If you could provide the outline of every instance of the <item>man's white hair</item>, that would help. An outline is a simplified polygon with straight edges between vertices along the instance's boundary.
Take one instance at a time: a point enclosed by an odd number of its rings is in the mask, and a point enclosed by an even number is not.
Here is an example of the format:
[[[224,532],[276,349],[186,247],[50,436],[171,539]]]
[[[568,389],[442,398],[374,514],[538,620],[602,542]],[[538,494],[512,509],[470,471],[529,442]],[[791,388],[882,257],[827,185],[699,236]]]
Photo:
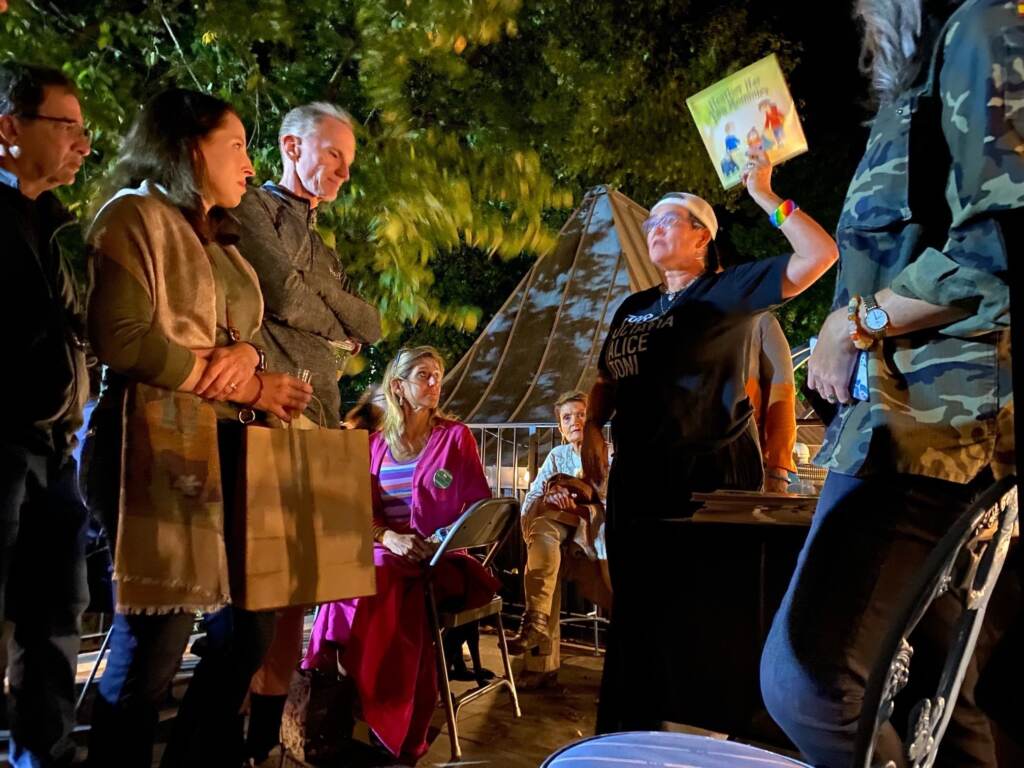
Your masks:
[[[353,129],[353,117],[348,112],[334,104],[323,101],[318,101],[296,107],[289,111],[283,119],[279,131],[279,142],[285,135],[304,136],[315,130],[321,120],[327,118],[336,119]]]

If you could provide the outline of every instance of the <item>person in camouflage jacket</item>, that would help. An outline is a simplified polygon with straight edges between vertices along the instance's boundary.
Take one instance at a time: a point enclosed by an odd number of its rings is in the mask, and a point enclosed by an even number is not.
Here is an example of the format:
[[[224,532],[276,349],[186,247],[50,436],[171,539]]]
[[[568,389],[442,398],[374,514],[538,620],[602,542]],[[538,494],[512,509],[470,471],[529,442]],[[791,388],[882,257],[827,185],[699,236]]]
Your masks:
[[[866,29],[865,50],[880,103],[862,159],[850,185],[836,232],[841,256],[833,311],[823,326],[808,368],[808,385],[839,407],[816,461],[830,470],[805,547],[761,656],[762,691],[770,713],[814,764],[849,766],[865,684],[904,588],[944,533],[994,477],[1011,472],[1014,459],[1008,256],[1020,253],[1024,180],[1024,20],[1016,3],[1003,0],[888,2],[860,0],[856,6]],[[996,765],[989,722],[973,701],[978,671],[972,663],[943,745],[942,765],[983,766]],[[859,347],[867,347],[867,400],[853,400],[850,386]],[[895,732],[885,734],[876,757],[903,765]],[[942,612],[948,624],[959,614],[954,602]],[[906,40],[916,40],[916,52],[907,55]]]

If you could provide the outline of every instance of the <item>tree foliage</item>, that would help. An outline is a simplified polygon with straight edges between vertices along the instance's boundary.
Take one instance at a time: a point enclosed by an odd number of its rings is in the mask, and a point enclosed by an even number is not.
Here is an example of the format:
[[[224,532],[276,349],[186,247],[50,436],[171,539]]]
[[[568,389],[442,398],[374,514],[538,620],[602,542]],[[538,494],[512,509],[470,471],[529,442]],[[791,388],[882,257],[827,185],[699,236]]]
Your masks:
[[[408,84],[418,70],[454,71],[466,66],[458,54],[469,42],[492,44],[511,23],[517,0],[484,3],[313,1],[300,4],[282,1],[210,0],[198,3],[167,0],[159,2],[28,3],[15,6],[2,22],[6,30],[0,55],[61,66],[78,83],[94,135],[98,160],[66,196],[71,209],[84,213],[99,193],[101,177],[115,156],[117,144],[141,101],[172,83],[212,92],[234,103],[251,131],[251,151],[259,178],[273,177],[279,168],[275,135],[282,116],[292,105],[326,97],[347,106],[360,121],[359,152],[352,179],[339,203],[320,217],[325,237],[339,248],[362,291],[380,303],[388,331],[394,333],[406,322],[425,321],[472,331],[481,311],[473,304],[442,303],[431,289],[434,277],[430,264],[437,254],[468,245],[508,259],[522,252],[540,253],[552,246],[553,234],[542,218],[546,210],[571,207],[572,194],[556,186],[529,143],[511,135],[480,138],[414,118]]]
[[[260,180],[278,173],[276,131],[283,113],[296,104],[325,97],[347,107],[358,120],[358,157],[340,201],[322,211],[318,222],[327,241],[336,246],[361,291],[380,305],[391,342],[435,340],[457,357],[471,342],[481,318],[495,311],[532,259],[548,250],[573,204],[593,184],[610,184],[647,206],[665,191],[686,189],[703,195],[721,211],[725,230],[738,250],[752,257],[778,252],[785,244],[739,192],[721,190],[685,106],[686,97],[769,52],[777,53],[787,71],[799,62],[800,48],[745,5],[693,0],[398,0],[93,0],[17,0],[1,21],[0,55],[59,66],[77,81],[94,135],[96,155],[77,185],[61,194],[84,217],[116,153],[118,142],[140,103],[168,84],[190,86],[222,96],[236,105],[250,131],[252,154]],[[827,308],[827,286],[785,309],[783,323],[794,340],[804,338]],[[781,170],[782,181],[809,184],[808,197],[831,213],[840,195],[815,179],[799,158]],[[380,362],[371,355],[369,374]]]

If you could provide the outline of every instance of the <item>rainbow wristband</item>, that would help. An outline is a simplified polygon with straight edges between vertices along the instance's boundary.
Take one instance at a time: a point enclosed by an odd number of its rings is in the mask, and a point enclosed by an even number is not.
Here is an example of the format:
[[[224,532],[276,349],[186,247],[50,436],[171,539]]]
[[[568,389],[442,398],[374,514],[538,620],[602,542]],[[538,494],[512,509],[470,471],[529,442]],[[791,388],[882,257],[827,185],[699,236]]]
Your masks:
[[[775,228],[780,228],[790,215],[800,209],[793,200],[787,199],[773,212],[770,215],[770,221]]]

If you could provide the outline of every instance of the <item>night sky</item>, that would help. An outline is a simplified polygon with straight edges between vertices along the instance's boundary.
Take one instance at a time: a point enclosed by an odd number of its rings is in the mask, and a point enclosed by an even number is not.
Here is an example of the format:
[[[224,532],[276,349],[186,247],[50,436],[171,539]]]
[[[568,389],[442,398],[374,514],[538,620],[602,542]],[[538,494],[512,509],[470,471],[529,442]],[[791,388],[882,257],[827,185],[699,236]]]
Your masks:
[[[800,177],[824,175],[835,180],[834,188],[827,184],[827,198],[816,202],[823,207],[815,213],[827,230],[834,227],[846,188],[863,151],[867,136],[866,122],[871,118],[868,81],[858,68],[861,32],[852,15],[853,0],[795,0],[789,3],[752,4],[749,9],[752,15],[761,14],[790,39],[802,46],[799,64],[789,75],[790,88],[797,102],[809,146],[809,153],[788,162],[777,171],[779,189],[801,189]]]

